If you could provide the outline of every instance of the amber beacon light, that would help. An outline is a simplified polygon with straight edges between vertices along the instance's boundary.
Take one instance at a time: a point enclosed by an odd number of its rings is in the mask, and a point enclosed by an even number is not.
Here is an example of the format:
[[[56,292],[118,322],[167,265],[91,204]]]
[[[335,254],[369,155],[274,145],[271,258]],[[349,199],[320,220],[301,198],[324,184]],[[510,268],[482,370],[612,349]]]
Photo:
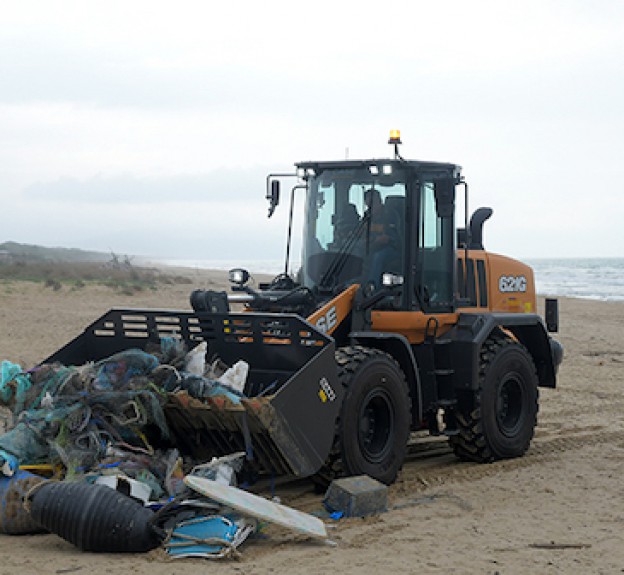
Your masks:
[[[399,152],[399,145],[402,144],[400,136],[400,130],[391,130],[389,139],[387,143],[394,146],[394,153],[395,159],[403,160]]]
[[[391,130],[389,139],[388,144],[401,144],[400,131],[401,130]]]

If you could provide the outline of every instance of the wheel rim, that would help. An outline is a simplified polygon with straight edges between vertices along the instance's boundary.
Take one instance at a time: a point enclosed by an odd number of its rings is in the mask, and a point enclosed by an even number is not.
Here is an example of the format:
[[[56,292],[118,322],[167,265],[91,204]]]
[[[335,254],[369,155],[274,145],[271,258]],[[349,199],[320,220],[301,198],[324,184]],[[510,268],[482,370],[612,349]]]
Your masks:
[[[394,423],[394,414],[391,399],[385,391],[380,389],[374,389],[369,392],[362,404],[359,415],[359,422],[358,437],[361,451],[367,460],[374,463],[383,460],[391,449]]]
[[[521,377],[515,373],[509,373],[503,380],[500,385],[497,399],[496,414],[498,425],[502,433],[510,437],[514,436],[518,431],[522,424],[523,418],[523,387]]]

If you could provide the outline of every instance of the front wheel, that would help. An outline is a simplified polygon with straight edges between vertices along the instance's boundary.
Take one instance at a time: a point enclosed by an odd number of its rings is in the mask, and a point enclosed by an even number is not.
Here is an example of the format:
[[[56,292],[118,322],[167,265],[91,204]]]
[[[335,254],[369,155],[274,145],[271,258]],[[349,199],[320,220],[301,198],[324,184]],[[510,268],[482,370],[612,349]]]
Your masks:
[[[522,456],[526,452],[533,437],[537,421],[538,403],[538,382],[534,363],[526,348],[518,342],[500,333],[495,333],[488,338],[482,347],[479,388],[469,408],[459,409],[457,415],[459,434],[450,437],[449,441],[456,455],[462,459],[480,462],[485,462]]]
[[[360,346],[352,346],[336,350],[339,378],[345,389],[345,394],[338,423],[338,438],[343,471],[346,475],[366,474],[388,485],[394,481],[404,461],[411,422],[411,402],[404,373],[392,356],[379,350]]]

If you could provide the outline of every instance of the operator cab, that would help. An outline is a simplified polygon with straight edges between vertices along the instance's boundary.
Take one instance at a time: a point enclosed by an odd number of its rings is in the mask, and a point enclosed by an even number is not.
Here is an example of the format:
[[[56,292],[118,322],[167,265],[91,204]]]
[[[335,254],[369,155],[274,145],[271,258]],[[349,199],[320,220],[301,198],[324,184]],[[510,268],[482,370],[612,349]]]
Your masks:
[[[323,300],[338,293],[350,284],[360,284],[368,297],[382,290],[390,290],[393,297],[386,300],[385,304],[402,310],[447,311],[453,309],[455,250],[454,215],[454,189],[460,178],[460,169],[457,165],[403,160],[404,159],[331,162],[306,162],[297,164],[298,172],[308,188],[300,282]]]

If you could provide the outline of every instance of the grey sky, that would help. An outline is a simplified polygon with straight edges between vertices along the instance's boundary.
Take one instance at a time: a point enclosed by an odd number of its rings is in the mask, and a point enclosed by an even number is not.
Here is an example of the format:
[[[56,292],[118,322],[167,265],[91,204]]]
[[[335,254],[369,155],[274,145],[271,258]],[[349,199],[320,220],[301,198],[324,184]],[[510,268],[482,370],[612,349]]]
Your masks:
[[[624,126],[624,4],[614,1],[531,1],[519,3],[447,1],[327,2],[153,2],[24,1],[5,4],[0,27],[0,192],[3,216],[0,239],[188,259],[274,259],[283,256],[287,206],[281,205],[275,218],[266,219],[265,176],[270,171],[288,171],[298,160],[350,158],[387,156],[392,152],[386,144],[389,128],[402,129],[404,157],[460,163],[470,186],[472,208],[489,204],[495,211],[485,230],[486,248],[518,257],[563,256],[621,256],[624,232],[622,137]]]

